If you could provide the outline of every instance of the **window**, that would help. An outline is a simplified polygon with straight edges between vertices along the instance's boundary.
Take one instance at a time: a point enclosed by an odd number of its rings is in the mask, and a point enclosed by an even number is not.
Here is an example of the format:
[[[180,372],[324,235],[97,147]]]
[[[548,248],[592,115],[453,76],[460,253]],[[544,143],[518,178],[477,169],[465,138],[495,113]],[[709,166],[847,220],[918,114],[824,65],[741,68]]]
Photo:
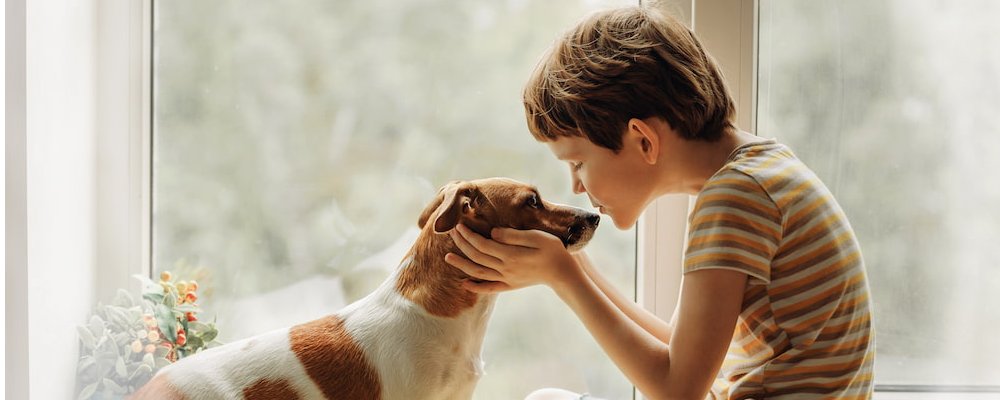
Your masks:
[[[587,10],[629,1],[469,1],[375,2],[307,1],[254,4],[176,0],[154,2],[152,256],[154,273],[170,269],[176,276],[199,280],[206,316],[217,315],[222,340],[229,341],[329,314],[372,291],[398,263],[417,234],[416,218],[439,186],[451,180],[503,175],[534,183],[548,199],[586,207],[586,200],[572,195],[566,169],[526,132],[520,98],[522,83],[545,48]],[[539,387],[556,386],[611,398],[632,398],[632,388],[569,310],[546,288],[534,288],[501,295],[488,330],[484,352],[487,374],[478,385],[476,399],[518,399]],[[635,232],[618,232],[606,221],[588,251],[623,291],[635,290]]]
[[[757,134],[787,143],[830,187],[849,216],[862,244],[873,294],[877,343],[876,390],[905,390],[1000,391],[1000,345],[995,338],[1000,326],[1000,270],[995,252],[1000,236],[1000,182],[995,175],[1000,166],[1000,54],[1000,30],[994,20],[1000,9],[997,2],[869,1],[804,2],[791,0],[761,0],[759,11],[759,42]]]

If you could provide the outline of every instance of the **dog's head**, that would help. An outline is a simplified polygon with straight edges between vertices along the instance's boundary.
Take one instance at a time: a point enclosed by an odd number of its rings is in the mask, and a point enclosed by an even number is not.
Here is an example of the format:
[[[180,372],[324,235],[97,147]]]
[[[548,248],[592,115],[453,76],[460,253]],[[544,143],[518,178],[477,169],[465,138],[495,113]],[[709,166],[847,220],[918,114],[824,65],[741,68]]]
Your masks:
[[[503,178],[491,178],[469,181],[454,181],[441,188],[436,198],[424,209],[417,224],[422,230],[429,221],[435,234],[447,233],[461,223],[485,237],[490,237],[491,228],[501,227],[525,230],[541,230],[560,238],[568,250],[577,250],[585,246],[592,237],[600,220],[600,215],[573,207],[544,201],[534,187],[511,179]]]

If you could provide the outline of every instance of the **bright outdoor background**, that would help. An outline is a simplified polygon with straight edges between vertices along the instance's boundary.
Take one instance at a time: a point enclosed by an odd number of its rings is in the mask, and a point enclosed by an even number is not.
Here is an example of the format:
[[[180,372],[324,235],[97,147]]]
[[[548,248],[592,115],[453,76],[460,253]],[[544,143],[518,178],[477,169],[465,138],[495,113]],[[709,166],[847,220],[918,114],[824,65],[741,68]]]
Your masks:
[[[417,234],[417,216],[441,186],[451,180],[506,176],[535,184],[547,200],[589,207],[588,200],[571,194],[567,170],[527,133],[520,99],[522,84],[542,53],[559,34],[592,9],[635,1],[513,0],[334,1],[322,0],[267,2],[172,0],[155,2],[154,22],[153,271],[171,270],[178,279],[199,281],[204,319],[217,315],[221,341],[229,341],[324,316],[369,293],[395,268]],[[568,309],[546,288],[532,288],[501,295],[487,333],[484,355],[487,373],[478,387],[475,399],[516,399],[540,387],[555,386],[616,399],[632,398],[632,388]],[[635,231],[619,232],[606,220],[588,250],[596,263],[627,295],[635,292]]]
[[[846,211],[860,239],[874,296],[877,342],[876,381],[881,384],[997,385],[1000,381],[1000,309],[1000,262],[996,252],[1000,243],[1000,75],[1000,2],[987,0],[952,2],[929,0],[849,0],[827,1],[762,0],[760,4],[759,91],[758,134],[785,142],[827,183]]]

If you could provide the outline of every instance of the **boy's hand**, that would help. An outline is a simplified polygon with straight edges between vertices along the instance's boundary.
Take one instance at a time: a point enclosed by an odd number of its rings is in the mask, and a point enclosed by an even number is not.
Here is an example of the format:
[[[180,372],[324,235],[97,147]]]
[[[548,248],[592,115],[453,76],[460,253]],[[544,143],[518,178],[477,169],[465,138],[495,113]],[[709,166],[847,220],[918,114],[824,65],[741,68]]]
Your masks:
[[[538,284],[545,284],[550,286],[563,280],[566,274],[579,267],[578,262],[566,249],[557,237],[539,230],[520,230],[504,228],[494,228],[491,233],[493,240],[484,237],[459,224],[450,234],[459,248],[468,258],[449,252],[445,257],[446,262],[481,282],[470,280],[464,282],[463,287],[468,290],[480,293],[492,293],[516,289]]]

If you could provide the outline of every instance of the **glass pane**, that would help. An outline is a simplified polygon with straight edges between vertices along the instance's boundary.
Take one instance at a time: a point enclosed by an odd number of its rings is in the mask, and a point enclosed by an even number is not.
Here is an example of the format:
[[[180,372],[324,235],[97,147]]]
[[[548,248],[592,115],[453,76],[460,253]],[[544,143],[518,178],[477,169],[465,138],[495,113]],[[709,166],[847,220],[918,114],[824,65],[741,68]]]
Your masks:
[[[571,193],[567,170],[527,133],[520,99],[522,84],[545,48],[563,31],[592,8],[628,3],[624,0],[604,1],[320,1],[256,2],[174,0],[156,2],[154,44],[154,271],[169,270],[181,278],[198,279],[205,316],[217,315],[223,342],[328,315],[372,291],[397,265],[417,235],[417,217],[442,184],[452,180],[507,176],[537,185],[546,199],[588,207],[590,202]],[[631,398],[632,388],[567,308],[546,288],[536,288],[500,295],[487,335],[484,354],[487,374],[479,383],[476,399],[514,399],[542,386],[557,386],[613,398]],[[635,232],[618,232],[607,220],[588,249],[594,259],[627,294],[635,291]]]
[[[864,250],[874,300],[877,343],[876,380],[879,384],[997,384],[1000,380],[1000,343],[996,340],[1000,325],[1000,265],[995,251],[1000,241],[1000,127],[1000,26],[994,21],[1000,13],[1000,3],[987,0],[954,2],[923,0],[848,0],[824,2],[765,0],[760,3],[758,134],[785,142],[830,186],[849,216]]]

